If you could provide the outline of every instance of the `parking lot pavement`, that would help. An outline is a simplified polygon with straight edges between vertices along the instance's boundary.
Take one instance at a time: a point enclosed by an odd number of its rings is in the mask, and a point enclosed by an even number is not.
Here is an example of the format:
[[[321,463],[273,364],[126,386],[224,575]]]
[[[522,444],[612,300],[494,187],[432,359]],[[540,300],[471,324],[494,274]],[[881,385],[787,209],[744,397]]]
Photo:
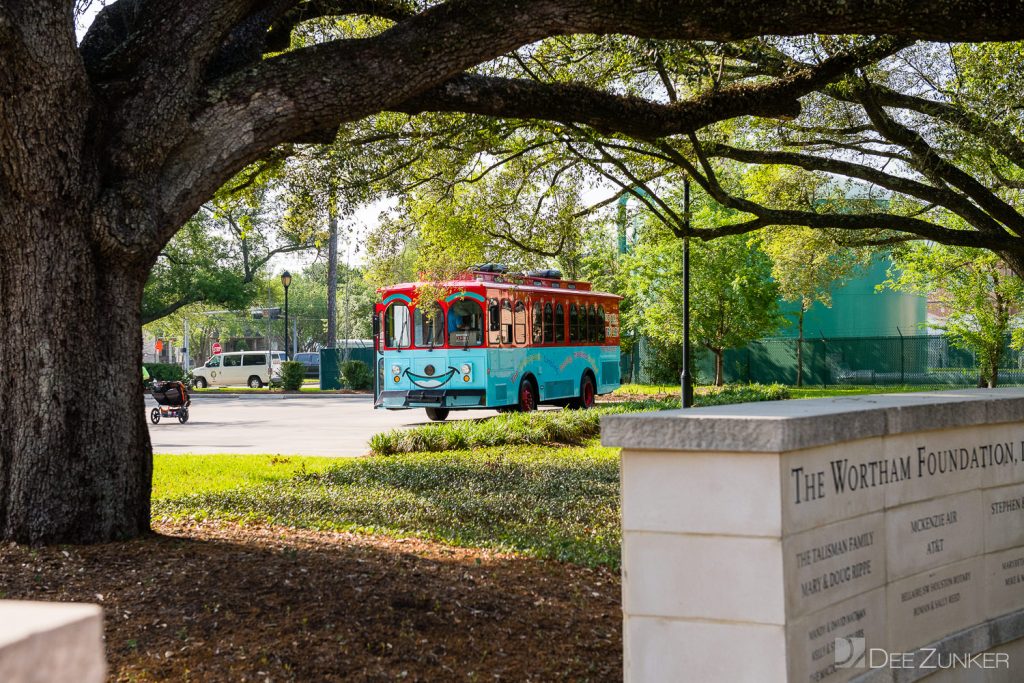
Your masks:
[[[175,418],[165,418],[157,425],[149,424],[154,453],[264,453],[340,457],[364,455],[369,452],[368,441],[373,434],[390,429],[429,423],[422,408],[400,411],[373,410],[370,395],[332,395],[313,398],[288,395],[211,396],[194,394],[188,422],[180,425]],[[471,419],[495,415],[496,411],[462,411],[451,413],[450,419]],[[147,397],[147,424],[149,411],[157,404]]]

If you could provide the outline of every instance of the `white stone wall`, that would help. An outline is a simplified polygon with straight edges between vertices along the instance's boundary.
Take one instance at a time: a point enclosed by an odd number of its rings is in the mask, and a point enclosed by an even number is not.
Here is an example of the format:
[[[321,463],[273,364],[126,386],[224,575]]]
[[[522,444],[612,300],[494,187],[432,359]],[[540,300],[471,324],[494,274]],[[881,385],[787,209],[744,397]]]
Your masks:
[[[951,652],[1005,651],[1011,668],[961,670],[937,681],[1024,681],[1024,646],[1010,642],[1024,635],[1024,391],[973,391],[839,400],[795,401],[605,418],[604,443],[622,446],[623,594],[626,681],[686,681],[840,683],[851,680],[920,681],[934,672],[921,667],[923,646]],[[862,638],[878,664],[892,653],[913,653],[898,663],[906,668],[836,668],[835,638]]]

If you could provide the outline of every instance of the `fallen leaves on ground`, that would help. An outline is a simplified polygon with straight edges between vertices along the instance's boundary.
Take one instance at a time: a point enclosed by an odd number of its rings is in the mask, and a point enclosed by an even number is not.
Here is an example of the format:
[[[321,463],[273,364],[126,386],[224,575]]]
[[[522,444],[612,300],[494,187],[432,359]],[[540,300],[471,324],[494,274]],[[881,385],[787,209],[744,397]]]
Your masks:
[[[558,681],[616,681],[622,677],[620,583],[617,573],[419,540],[209,522],[157,524],[151,536],[123,543],[35,548],[12,545],[0,548],[0,598],[93,602],[104,606],[108,661],[113,681]]]

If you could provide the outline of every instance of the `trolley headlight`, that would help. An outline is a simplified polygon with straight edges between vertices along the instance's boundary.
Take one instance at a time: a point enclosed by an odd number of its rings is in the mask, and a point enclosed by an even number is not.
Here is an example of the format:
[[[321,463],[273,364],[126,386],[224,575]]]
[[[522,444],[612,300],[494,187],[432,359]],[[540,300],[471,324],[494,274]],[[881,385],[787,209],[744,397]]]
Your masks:
[[[469,375],[471,371],[471,368],[470,364],[466,363],[461,366],[460,370],[463,375]]]
[[[401,367],[397,364],[393,364],[391,368],[392,374],[398,376],[396,375],[400,375],[401,371]]]

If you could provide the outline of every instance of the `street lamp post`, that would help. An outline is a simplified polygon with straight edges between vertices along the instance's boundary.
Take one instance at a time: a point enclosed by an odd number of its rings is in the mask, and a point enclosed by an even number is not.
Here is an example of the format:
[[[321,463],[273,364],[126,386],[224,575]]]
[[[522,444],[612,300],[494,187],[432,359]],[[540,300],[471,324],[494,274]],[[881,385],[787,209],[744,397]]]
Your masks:
[[[690,371],[691,359],[690,330],[690,305],[689,301],[690,287],[689,233],[690,229],[690,186],[689,177],[684,177],[684,226],[686,234],[683,245],[683,366],[681,374],[681,402],[682,408],[693,407],[693,383]]]
[[[281,276],[281,281],[284,288],[285,296],[284,319],[284,327],[285,357],[290,358],[289,352],[288,301],[288,291],[291,283],[292,277],[288,271],[284,271]]]

